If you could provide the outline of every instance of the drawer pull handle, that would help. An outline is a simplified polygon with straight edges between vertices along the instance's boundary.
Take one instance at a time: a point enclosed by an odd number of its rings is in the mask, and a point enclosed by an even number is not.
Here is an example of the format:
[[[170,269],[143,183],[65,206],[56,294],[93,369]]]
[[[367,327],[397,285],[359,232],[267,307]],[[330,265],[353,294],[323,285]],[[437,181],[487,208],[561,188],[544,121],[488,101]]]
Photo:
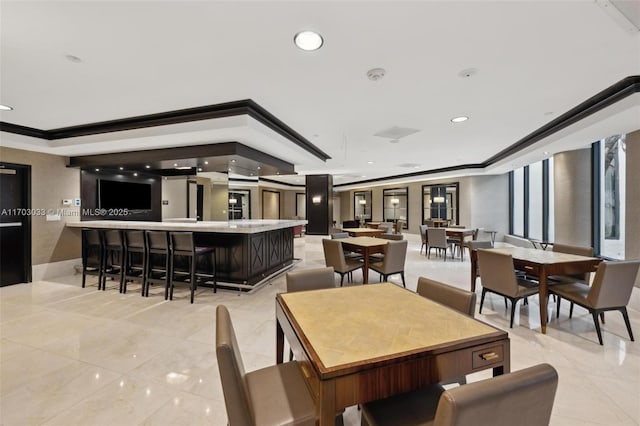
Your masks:
[[[532,270],[535,268],[531,266],[524,266],[524,269],[528,270]]]
[[[481,358],[486,361],[495,359],[499,357],[499,355],[494,352],[488,352],[490,353],[485,353],[480,355]]]

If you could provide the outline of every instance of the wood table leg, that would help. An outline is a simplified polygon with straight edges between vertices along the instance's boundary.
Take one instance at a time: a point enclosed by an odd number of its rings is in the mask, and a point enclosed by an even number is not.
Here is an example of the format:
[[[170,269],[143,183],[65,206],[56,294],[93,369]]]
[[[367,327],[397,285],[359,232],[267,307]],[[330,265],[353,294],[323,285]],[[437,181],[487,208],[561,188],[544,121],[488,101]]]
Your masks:
[[[335,382],[333,378],[328,380],[322,380],[320,386],[316,409],[318,414],[319,426],[335,426],[336,411],[335,400]]]
[[[475,251],[471,251],[470,253],[471,265],[471,287],[470,285],[471,292],[475,292],[476,288],[477,270],[477,252]]]
[[[540,272],[539,279],[539,298],[540,310],[541,332],[546,335],[547,317],[548,290],[547,270],[543,267]]]
[[[279,364],[283,363],[284,351],[284,333],[279,321],[277,319],[276,324],[276,363]]]

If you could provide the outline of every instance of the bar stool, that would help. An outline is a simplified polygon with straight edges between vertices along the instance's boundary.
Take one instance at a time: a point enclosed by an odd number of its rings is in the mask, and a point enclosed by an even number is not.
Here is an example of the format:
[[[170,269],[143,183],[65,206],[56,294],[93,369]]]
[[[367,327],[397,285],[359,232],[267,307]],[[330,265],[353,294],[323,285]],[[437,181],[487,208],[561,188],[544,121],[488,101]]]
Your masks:
[[[147,255],[145,264],[143,296],[148,297],[150,284],[156,283],[164,285],[164,296],[166,301],[168,298],[169,285],[171,276],[170,267],[170,247],[168,233],[164,231],[145,231],[145,238],[147,250]]]
[[[215,254],[215,247],[205,246],[195,246],[192,232],[170,232],[171,248],[172,252],[170,266],[171,274],[169,297],[171,301],[173,297],[174,279],[176,274],[189,275],[190,291],[190,300],[192,304],[194,300],[194,294],[197,287],[197,278],[209,277],[213,279],[213,284],[214,294],[217,290],[217,284],[215,270],[216,259]],[[207,274],[197,272],[197,260],[198,256],[207,256],[211,254],[211,273]],[[174,268],[176,256],[188,257],[188,271],[181,271]]]
[[[104,254],[104,250],[99,231],[94,229],[82,229],[82,288],[85,288],[86,278],[87,275],[94,275],[98,276],[98,289],[101,289]]]
[[[134,230],[128,230],[124,232],[124,240],[125,252],[123,269],[124,275],[122,293],[126,293],[128,281],[137,281],[141,282],[142,288],[141,293],[144,297],[145,281],[145,268],[147,253],[144,235],[144,231]]]
[[[113,278],[117,277],[119,281],[119,292],[122,292],[123,288],[124,275],[123,266],[124,259],[126,254],[121,231],[111,229],[106,231],[102,234],[104,238],[104,255],[102,280],[102,291],[106,290],[106,278],[109,277]]]

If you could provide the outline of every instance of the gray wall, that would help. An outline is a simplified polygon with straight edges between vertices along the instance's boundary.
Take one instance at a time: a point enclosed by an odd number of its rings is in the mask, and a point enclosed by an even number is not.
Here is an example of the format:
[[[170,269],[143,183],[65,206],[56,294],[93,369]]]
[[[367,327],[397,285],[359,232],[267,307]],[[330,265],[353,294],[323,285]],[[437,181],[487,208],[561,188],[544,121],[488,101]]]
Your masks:
[[[626,153],[627,157],[626,178],[626,216],[625,255],[626,259],[640,259],[640,166],[640,134],[640,130],[627,134],[626,142],[627,148]],[[640,287],[640,273],[636,278],[636,287]]]

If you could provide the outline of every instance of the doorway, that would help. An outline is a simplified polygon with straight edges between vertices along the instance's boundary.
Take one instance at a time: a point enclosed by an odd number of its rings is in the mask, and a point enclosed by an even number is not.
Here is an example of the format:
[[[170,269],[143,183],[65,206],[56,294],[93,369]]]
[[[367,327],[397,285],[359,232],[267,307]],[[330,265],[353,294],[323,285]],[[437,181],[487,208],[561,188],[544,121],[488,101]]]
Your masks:
[[[31,282],[31,200],[31,166],[6,163],[0,163],[0,287],[20,283]]]

